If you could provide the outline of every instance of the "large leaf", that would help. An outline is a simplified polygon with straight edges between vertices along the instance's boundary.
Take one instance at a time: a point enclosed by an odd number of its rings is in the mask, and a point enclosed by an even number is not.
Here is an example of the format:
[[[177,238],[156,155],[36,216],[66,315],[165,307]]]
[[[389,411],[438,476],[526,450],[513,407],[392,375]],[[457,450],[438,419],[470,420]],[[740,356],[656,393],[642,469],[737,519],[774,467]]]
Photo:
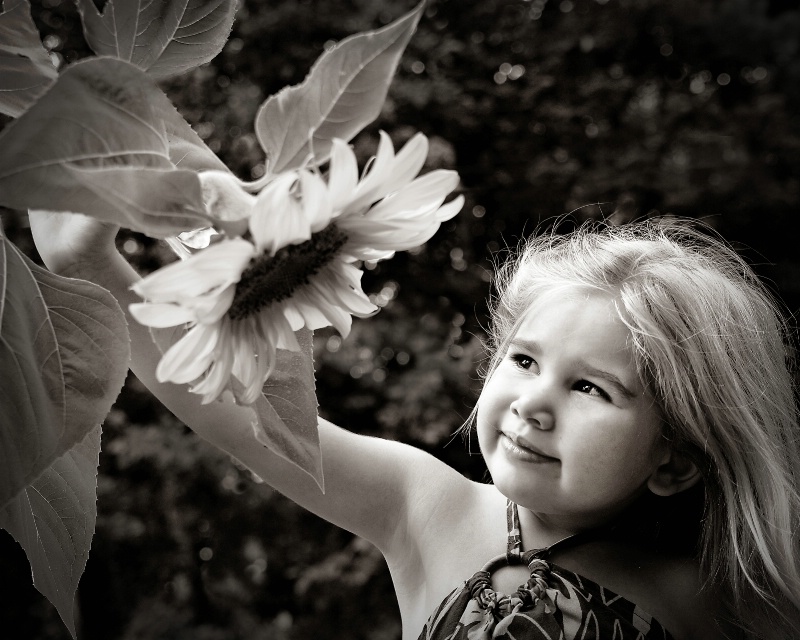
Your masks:
[[[177,169],[172,157],[171,140],[176,140],[193,151],[179,150],[182,155],[202,154],[201,143],[162,92],[141,70],[127,62],[110,58],[93,58],[70,66],[39,100],[0,134],[0,203],[10,207],[79,212],[158,237],[162,237],[208,225],[199,179],[194,171]],[[193,169],[199,160],[193,156],[189,163]]]
[[[122,312],[113,295],[92,283],[57,276],[32,263],[0,235],[0,509],[4,506],[105,418],[125,379],[129,357],[127,326]]]
[[[397,21],[379,30],[351,36],[324,53],[319,58],[302,84],[286,88],[268,99],[258,110],[255,126],[257,137],[268,157],[270,171],[276,173],[301,166],[313,154],[315,164],[321,164],[329,157],[332,138],[339,138],[348,141],[379,115],[400,57],[416,27],[423,9],[423,3]]]
[[[277,365],[263,388],[263,394],[251,407],[257,419],[253,424],[256,439],[273,451],[305,471],[313,478],[324,493],[324,481],[317,418],[317,400],[315,391],[312,343],[314,334],[305,328],[296,333],[301,348],[300,352],[279,349],[277,353]]]
[[[0,112],[15,118],[28,108],[50,86],[57,76],[57,72],[41,42],[39,34],[31,17],[28,0],[6,0],[1,4],[5,10],[0,16],[0,78],[2,82],[0,89]]]
[[[74,638],[73,605],[76,589],[87,559],[96,520],[96,471],[100,445],[100,422],[105,418],[125,379],[130,354],[125,318],[114,297],[102,288],[88,282],[56,276],[29,261],[0,232],[0,526],[8,530],[24,548],[32,567],[35,586],[55,605]]]
[[[0,511],[0,526],[8,531],[24,549],[32,568],[34,586],[53,603],[72,636],[76,637],[73,606],[79,580],[85,568],[96,523],[96,477],[100,447],[101,429],[99,425],[87,433],[84,439],[58,458],[29,486],[24,489]]]
[[[35,278],[17,250],[0,235],[0,428],[0,507],[11,499],[24,487],[35,479],[47,466],[80,438],[73,435],[60,447],[60,442],[64,437],[66,401],[57,337]]]
[[[278,349],[275,369],[264,385],[261,395],[253,405],[239,405],[230,409],[240,414],[240,420],[249,422],[257,441],[310,475],[324,492],[324,481],[317,418],[317,405],[313,361],[313,333],[306,329],[302,329],[295,334],[301,347],[301,352]],[[150,329],[151,336],[162,355],[185,334],[184,326],[167,329]],[[243,385],[233,376],[230,381],[234,388],[243,389]]]
[[[168,139],[170,159],[175,166],[179,168],[193,171],[210,170],[229,171],[225,165],[208,147],[171,104],[162,106],[169,107],[169,111],[161,114],[165,127]]]
[[[209,61],[219,53],[230,34],[236,7],[236,0],[108,0],[100,14],[92,0],[77,0],[87,42],[98,55],[107,55],[131,62],[158,79],[176,76]]]

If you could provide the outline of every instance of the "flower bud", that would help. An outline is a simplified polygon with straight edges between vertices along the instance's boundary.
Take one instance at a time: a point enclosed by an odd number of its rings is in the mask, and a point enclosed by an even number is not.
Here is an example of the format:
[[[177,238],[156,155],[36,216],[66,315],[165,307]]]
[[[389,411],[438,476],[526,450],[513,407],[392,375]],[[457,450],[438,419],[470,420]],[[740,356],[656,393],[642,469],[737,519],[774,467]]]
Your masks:
[[[247,230],[247,222],[251,214],[256,197],[244,190],[241,183],[232,173],[216,170],[210,170],[198,173],[202,188],[204,203],[209,214],[215,220],[215,225],[222,229],[230,236],[242,236]]]

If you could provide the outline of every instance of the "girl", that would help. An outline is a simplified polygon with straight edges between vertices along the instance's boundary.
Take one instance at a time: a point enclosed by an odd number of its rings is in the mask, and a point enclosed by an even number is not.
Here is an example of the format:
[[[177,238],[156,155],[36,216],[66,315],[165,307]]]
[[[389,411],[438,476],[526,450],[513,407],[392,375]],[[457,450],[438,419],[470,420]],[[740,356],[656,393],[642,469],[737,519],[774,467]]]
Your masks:
[[[797,546],[800,521],[798,425],[785,327],[768,293],[734,251],[683,224],[646,222],[594,232],[584,227],[569,236],[532,238],[517,260],[501,269],[494,309],[491,363],[472,420],[493,484],[472,483],[436,459],[407,445],[356,435],[320,419],[326,490],[323,496],[311,478],[255,442],[250,426],[227,404],[204,405],[183,386],[157,383],[154,373],[160,355],[145,328],[131,320],[133,371],[187,426],[231,454],[281,492],[317,514],[373,542],[387,559],[399,601],[405,638],[674,638],[678,640],[730,638],[792,638],[800,626],[800,565]],[[115,230],[80,216],[32,213],[33,234],[45,263],[54,271],[95,281],[116,294],[123,308],[137,301],[129,289],[138,277],[113,246]]]

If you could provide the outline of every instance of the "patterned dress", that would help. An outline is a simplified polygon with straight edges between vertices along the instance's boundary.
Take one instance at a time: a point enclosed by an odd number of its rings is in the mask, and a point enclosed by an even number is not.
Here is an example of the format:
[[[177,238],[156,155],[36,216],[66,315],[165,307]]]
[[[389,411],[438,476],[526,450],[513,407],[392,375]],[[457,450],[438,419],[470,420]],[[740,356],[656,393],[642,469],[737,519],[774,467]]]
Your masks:
[[[672,636],[653,618],[633,603],[585,577],[551,563],[545,559],[557,548],[578,542],[580,537],[571,537],[543,549],[521,552],[521,538],[517,506],[509,501],[507,507],[508,533],[508,554],[494,559],[467,581],[448,595],[427,621],[418,640],[673,640]],[[495,592],[491,585],[491,573],[505,564],[527,564],[531,573],[529,580],[510,596]]]

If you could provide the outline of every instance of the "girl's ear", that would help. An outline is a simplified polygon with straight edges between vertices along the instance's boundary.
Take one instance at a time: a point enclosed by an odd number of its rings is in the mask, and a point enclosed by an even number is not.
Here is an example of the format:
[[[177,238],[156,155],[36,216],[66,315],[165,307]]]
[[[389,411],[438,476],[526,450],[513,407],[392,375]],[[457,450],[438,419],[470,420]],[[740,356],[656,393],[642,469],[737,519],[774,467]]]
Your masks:
[[[701,474],[697,466],[687,455],[670,449],[665,455],[661,463],[649,478],[647,485],[651,492],[660,496],[670,496],[689,488],[701,480]]]

